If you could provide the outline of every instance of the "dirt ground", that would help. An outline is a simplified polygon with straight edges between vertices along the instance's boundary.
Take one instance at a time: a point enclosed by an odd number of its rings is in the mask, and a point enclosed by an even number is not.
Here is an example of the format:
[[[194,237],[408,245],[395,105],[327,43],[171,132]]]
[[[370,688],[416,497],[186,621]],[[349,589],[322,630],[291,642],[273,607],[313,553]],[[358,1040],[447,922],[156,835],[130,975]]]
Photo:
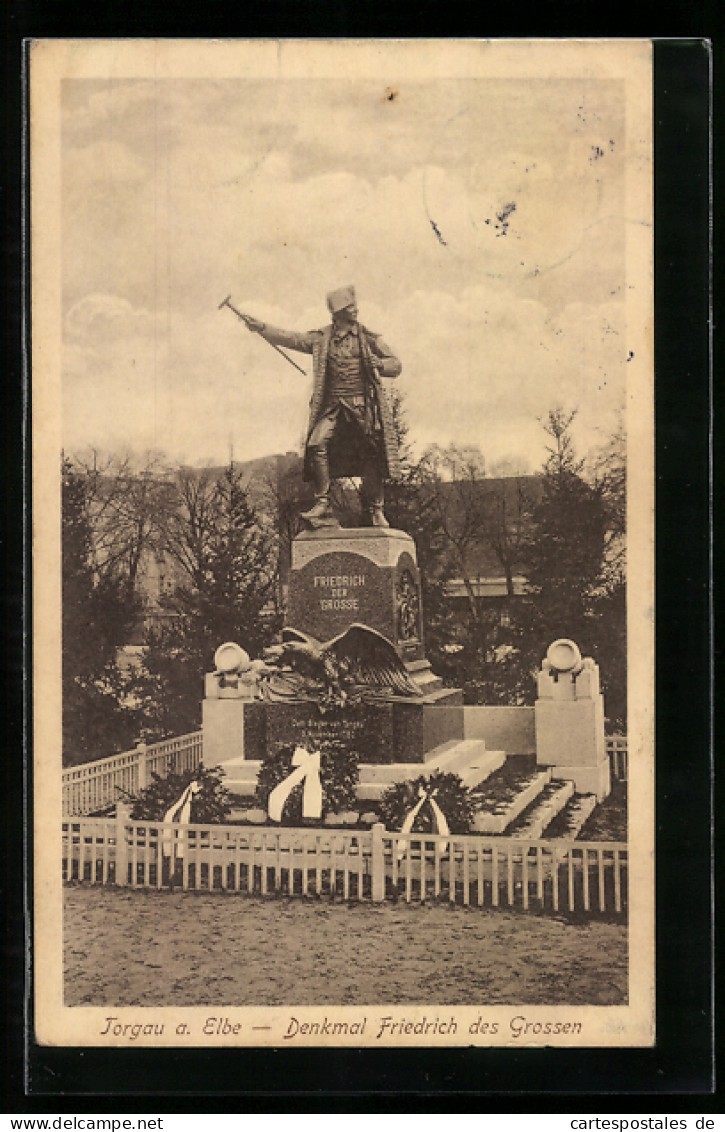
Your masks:
[[[67,1005],[157,1005],[162,1006],[390,1004],[529,1004],[615,1005],[627,1002],[626,927],[608,922],[570,923],[560,917],[425,904],[346,904],[301,899],[244,897],[235,894],[124,890],[69,884],[65,889],[65,1000]]]

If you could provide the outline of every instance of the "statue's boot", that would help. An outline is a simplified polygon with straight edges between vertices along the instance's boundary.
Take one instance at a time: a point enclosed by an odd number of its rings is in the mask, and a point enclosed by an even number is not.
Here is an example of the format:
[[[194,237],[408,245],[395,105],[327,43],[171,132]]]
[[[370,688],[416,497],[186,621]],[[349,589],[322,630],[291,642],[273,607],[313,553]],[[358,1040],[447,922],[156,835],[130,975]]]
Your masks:
[[[326,446],[320,445],[312,448],[310,454],[316,503],[307,511],[301,513],[301,519],[312,522],[328,520],[333,519],[333,513],[330,504],[330,480],[328,454]]]
[[[300,517],[305,520],[310,521],[316,521],[333,518],[333,513],[328,496],[323,496],[318,498],[313,506],[307,511],[301,513]]]
[[[367,503],[367,512],[369,524],[374,527],[381,528],[389,528],[389,524],[384,514],[384,483],[378,459],[369,460],[363,470],[362,485],[362,492],[363,502]]]

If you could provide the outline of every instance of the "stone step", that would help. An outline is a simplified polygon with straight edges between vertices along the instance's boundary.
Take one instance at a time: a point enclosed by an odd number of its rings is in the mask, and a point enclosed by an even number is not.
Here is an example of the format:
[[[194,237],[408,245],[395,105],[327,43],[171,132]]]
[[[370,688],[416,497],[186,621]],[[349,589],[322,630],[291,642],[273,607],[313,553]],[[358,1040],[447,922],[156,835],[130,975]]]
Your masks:
[[[426,753],[423,768],[426,774],[431,773],[431,766],[435,765],[435,769],[449,773],[456,773],[460,768],[464,768],[473,760],[485,753],[485,744],[482,740],[454,738],[434,748]]]
[[[470,787],[480,783],[503,764],[506,757],[503,751],[487,751],[483,740],[457,740],[453,739],[441,744],[429,752],[424,763],[359,764],[360,779],[357,793],[360,801],[376,801],[392,784],[440,772],[459,774],[465,785]],[[223,763],[225,772],[224,785],[230,792],[243,796],[254,795],[258,773],[262,762],[258,760],[247,760],[240,758]]]
[[[435,771],[436,767],[429,764],[399,764],[360,765],[360,779],[357,791],[358,799],[362,801],[376,801],[392,784]],[[227,775],[223,781],[225,787],[232,793],[245,797],[253,795],[256,789],[258,771],[261,764],[258,760],[246,760],[245,765],[234,768],[233,772],[228,767]]]
[[[483,739],[462,739],[455,749],[454,755],[446,769],[455,774],[459,774],[464,786],[474,787],[485,781],[489,775],[500,769],[506,761],[506,751],[487,751],[486,746]]]
[[[369,764],[359,763],[360,783],[369,783],[401,781],[431,773],[445,764],[460,742],[460,740],[452,739],[438,745],[427,753],[424,762],[405,762]]]
[[[417,778],[423,775],[427,777],[435,773],[457,773],[467,786],[471,786],[482,781],[505,761],[505,754],[501,752],[487,752],[482,740],[449,740],[430,751],[424,763],[408,763],[368,766],[360,765],[360,781],[357,792],[359,800],[378,801],[387,788],[395,783]]]
[[[368,783],[399,781],[416,777],[424,773],[431,773],[445,764],[449,752],[454,750],[461,741],[454,739],[441,744],[429,752],[426,763],[415,763],[359,764],[360,781]],[[262,760],[245,759],[240,757],[223,763],[225,774],[224,785],[229,789],[233,789],[232,783],[255,784]]]
[[[474,788],[482,783],[503,765],[506,759],[506,754],[502,751],[487,751],[484,755],[480,756],[466,767],[458,771],[464,785],[470,789]]]
[[[520,785],[512,797],[498,803],[492,803],[490,808],[481,810],[474,816],[473,829],[477,832],[495,834],[500,834],[534,801],[551,779],[551,768],[532,772],[522,777]]]
[[[546,839],[557,840],[574,840],[597,805],[597,798],[595,794],[588,794],[574,793],[567,803],[553,821],[545,829],[543,835]]]
[[[222,783],[225,788],[232,793],[247,797],[255,793],[258,774],[262,764],[260,760],[240,758],[225,762],[222,766],[224,773]]]
[[[549,825],[570,800],[574,792],[574,783],[570,781],[552,780],[534,801],[506,830],[506,835],[514,838],[527,839],[538,839],[542,837],[544,829]]]

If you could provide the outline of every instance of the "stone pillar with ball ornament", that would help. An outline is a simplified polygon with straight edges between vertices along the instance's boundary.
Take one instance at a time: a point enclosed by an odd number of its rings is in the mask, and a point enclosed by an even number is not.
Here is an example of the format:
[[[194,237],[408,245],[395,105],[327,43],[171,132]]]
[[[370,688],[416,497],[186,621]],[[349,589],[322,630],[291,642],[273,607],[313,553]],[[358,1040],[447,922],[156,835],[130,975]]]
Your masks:
[[[215,671],[205,675],[205,697],[202,704],[203,756],[204,765],[208,768],[219,766],[233,757],[243,756],[245,751],[258,748],[262,706],[255,697],[259,662],[250,660],[249,654],[235,642],[225,642],[215,651]]]
[[[535,705],[536,764],[551,767],[554,776],[574,781],[577,793],[594,793],[600,802],[611,790],[609,761],[605,747],[603,697],[599,687],[599,668],[591,657],[582,658],[578,646],[570,639],[560,638],[553,642],[548,650],[537,678],[537,697]]]

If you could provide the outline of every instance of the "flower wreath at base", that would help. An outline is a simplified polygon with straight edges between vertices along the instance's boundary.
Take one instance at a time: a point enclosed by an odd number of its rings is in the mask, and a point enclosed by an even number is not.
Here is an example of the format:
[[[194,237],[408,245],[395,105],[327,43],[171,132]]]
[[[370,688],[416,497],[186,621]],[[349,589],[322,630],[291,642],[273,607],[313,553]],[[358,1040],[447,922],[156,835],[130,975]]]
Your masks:
[[[321,788],[321,814],[315,817],[303,817],[303,798],[306,782],[293,785],[281,808],[280,825],[316,825],[328,814],[354,809],[357,805],[356,791],[359,778],[358,753],[340,741],[328,740],[314,743],[309,741],[303,749],[310,754],[319,752],[319,780]],[[297,752],[302,744],[286,744],[265,755],[258,774],[255,799],[265,812],[270,813],[270,795],[296,772],[299,762],[295,762]]]
[[[410,833],[439,833],[436,805],[446,820],[449,832],[463,834],[470,831],[476,807],[471,791],[457,774],[438,772],[428,776],[422,776],[393,785],[384,792],[379,803],[381,819],[388,831],[397,832],[402,830],[409,815],[416,810]]]
[[[206,768],[201,764],[196,768],[181,772],[171,771],[164,776],[152,771],[150,784],[133,795],[123,791],[132,807],[130,816],[132,820],[163,821],[170,807],[183,796],[188,786],[195,784],[196,788],[190,798],[190,811],[185,820],[193,823],[212,824],[223,824],[231,811],[231,794],[223,784],[224,771],[220,767]]]

